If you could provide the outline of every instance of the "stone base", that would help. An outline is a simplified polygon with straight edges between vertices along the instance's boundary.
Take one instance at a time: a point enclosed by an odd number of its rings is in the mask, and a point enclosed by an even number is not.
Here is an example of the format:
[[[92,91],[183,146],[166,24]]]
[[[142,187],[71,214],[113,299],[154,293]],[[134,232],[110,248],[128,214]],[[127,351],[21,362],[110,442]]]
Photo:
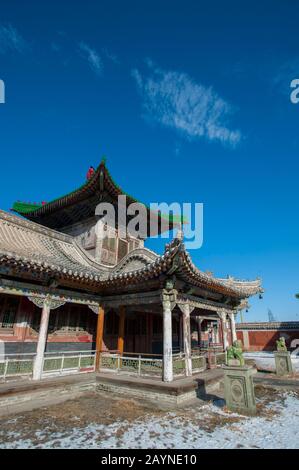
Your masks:
[[[249,366],[243,365],[245,366],[223,366],[224,376],[225,397],[227,408],[232,411],[247,415],[256,415],[256,407],[252,375],[256,373],[255,369]]]
[[[230,367],[231,366],[241,366],[240,361],[239,359],[228,359],[227,361],[227,365]]]
[[[275,351],[274,353],[276,370],[276,374],[280,376],[283,376],[290,375],[293,373],[291,360],[290,353],[287,351]]]
[[[89,392],[95,392],[96,386],[95,373],[84,373],[79,375],[57,377],[44,379],[40,381],[24,380],[2,383],[0,385],[0,417],[6,415],[28,411],[38,408],[52,405],[64,402],[64,401],[77,398]]]
[[[144,405],[148,403],[160,409],[171,409],[182,406],[198,399],[208,399],[209,394],[219,389],[223,373],[221,369],[216,369],[212,371],[209,370],[191,377],[185,377],[169,382],[163,382],[159,379],[122,375],[118,375],[101,372],[97,374],[96,383],[96,390],[101,391],[118,396],[122,396],[141,401]]]

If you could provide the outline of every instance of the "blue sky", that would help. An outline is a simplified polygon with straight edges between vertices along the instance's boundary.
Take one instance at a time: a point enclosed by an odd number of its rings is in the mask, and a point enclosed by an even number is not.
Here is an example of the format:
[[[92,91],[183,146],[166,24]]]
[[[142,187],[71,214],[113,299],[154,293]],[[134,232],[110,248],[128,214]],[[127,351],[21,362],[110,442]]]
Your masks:
[[[265,290],[264,299],[251,299],[251,308],[244,318],[249,321],[268,319],[267,312],[270,308],[277,320],[298,320],[299,302],[294,296],[299,289],[298,151],[299,106],[290,102],[290,80],[299,77],[299,3],[291,1],[234,2],[230,1],[119,1],[49,2],[2,0],[0,15],[0,77],[6,85],[6,103],[0,105],[1,208],[8,211],[15,200],[33,201],[50,200],[71,191],[83,182],[89,165],[97,166],[104,154],[114,179],[128,192],[144,202],[204,202],[204,243],[201,249],[190,252],[199,269],[212,271],[217,276],[233,275],[240,278],[262,277]],[[162,243],[152,240],[147,246],[162,251]]]

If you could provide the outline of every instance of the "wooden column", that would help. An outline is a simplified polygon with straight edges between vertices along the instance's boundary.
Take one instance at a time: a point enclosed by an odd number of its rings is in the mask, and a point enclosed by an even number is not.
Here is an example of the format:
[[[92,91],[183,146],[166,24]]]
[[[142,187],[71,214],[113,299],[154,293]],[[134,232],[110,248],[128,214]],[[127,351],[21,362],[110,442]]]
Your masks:
[[[45,348],[46,344],[48,331],[48,327],[50,312],[50,307],[49,303],[45,300],[42,310],[40,326],[37,348],[33,369],[33,380],[40,380],[42,377],[44,357]]]
[[[33,308],[33,305],[29,303],[29,301],[24,297],[20,297],[19,302],[19,304],[17,314],[17,319],[14,328],[14,335],[17,336],[18,340],[25,341],[27,331],[28,327],[28,306]],[[27,300],[27,305],[26,303]]]
[[[119,310],[119,325],[118,340],[117,349],[121,355],[124,351],[124,346],[125,326],[125,307],[123,306],[121,306]]]
[[[180,352],[183,351],[184,351],[184,342],[183,325],[183,317],[181,314],[179,317],[179,346]]]
[[[190,306],[187,302],[187,304],[180,305],[180,308],[182,312],[183,320],[184,345],[185,361],[186,376],[192,376],[192,369],[191,346],[191,339],[190,316]]]
[[[168,382],[173,381],[173,373],[172,350],[172,312],[171,307],[170,296],[166,294],[163,299],[163,381]]]
[[[97,324],[96,343],[96,355],[95,370],[98,371],[100,366],[100,356],[102,349],[103,340],[104,328],[104,317],[105,313],[103,308],[101,306],[99,307]]]
[[[220,327],[219,326],[219,320],[217,320],[216,336],[215,341],[217,342],[215,343],[219,343],[220,342],[219,331]]]
[[[32,376],[33,380],[40,380],[42,377],[44,361],[44,357],[46,346],[47,340],[49,319],[51,310],[57,309],[65,304],[65,300],[59,300],[47,295],[46,297],[40,296],[27,296],[28,300],[38,307],[42,309],[40,325],[37,347],[36,354],[34,361],[33,370],[33,374]]]
[[[229,314],[231,330],[232,338],[232,343],[236,341],[237,341],[237,337],[235,321],[235,315],[236,314],[232,313],[230,314]]]
[[[226,314],[225,312],[221,312],[219,315],[221,320],[221,324],[223,343],[223,347],[226,352],[227,347],[229,346],[227,336],[226,319]]]
[[[199,317],[197,317],[197,323],[198,339],[198,346],[201,347],[201,325],[202,319]]]
[[[152,353],[152,336],[153,328],[152,330],[153,324],[153,315],[150,313],[145,314],[147,315],[147,353]]]

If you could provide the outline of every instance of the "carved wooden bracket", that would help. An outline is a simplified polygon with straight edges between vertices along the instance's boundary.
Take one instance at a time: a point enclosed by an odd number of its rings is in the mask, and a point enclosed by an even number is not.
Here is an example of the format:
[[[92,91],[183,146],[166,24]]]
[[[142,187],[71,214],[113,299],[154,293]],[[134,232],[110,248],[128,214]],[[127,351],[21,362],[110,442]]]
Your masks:
[[[54,310],[64,305],[67,302],[64,300],[54,299],[48,296],[43,297],[27,296],[28,300],[32,302],[35,305],[40,308],[42,308],[46,305],[51,309],[49,310]]]
[[[89,304],[88,306],[90,310],[91,310],[96,314],[100,313],[99,312],[100,305],[95,305]]]
[[[232,312],[227,310],[228,309],[222,308],[217,311],[217,312],[220,318],[224,321],[227,319],[227,315]]]
[[[187,302],[183,302],[177,303],[178,306],[181,311],[184,315],[190,315],[195,308],[195,306],[190,304],[188,301]]]
[[[177,291],[174,289],[166,290],[168,289],[163,289],[161,296],[162,300],[163,307],[173,310],[176,305],[177,297]]]

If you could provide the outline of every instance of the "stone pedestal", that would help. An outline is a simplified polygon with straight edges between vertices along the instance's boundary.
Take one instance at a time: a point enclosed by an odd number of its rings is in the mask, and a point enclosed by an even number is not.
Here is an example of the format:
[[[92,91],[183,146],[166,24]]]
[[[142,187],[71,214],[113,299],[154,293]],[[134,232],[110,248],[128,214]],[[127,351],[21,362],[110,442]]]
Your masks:
[[[241,366],[240,361],[239,359],[227,359],[227,364],[228,366],[232,366],[234,367],[239,366],[237,367]]]
[[[293,373],[291,359],[290,353],[287,351],[275,351],[274,353],[276,370],[276,374],[280,376],[282,376],[289,375]]]
[[[227,408],[232,411],[247,415],[256,415],[256,408],[254,390],[252,375],[257,371],[249,366],[243,365],[245,366],[223,366],[224,374],[225,397]]]

